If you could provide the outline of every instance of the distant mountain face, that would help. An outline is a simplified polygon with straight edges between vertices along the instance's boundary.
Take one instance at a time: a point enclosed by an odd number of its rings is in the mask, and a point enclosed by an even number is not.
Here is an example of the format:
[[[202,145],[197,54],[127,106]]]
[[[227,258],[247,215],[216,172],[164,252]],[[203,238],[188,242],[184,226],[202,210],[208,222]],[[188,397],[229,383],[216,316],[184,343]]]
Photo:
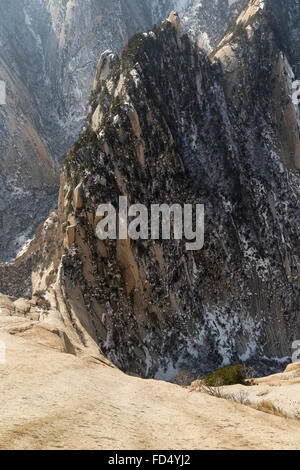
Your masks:
[[[41,52],[40,70],[46,93],[38,85],[39,76],[17,66],[21,46],[11,39],[4,49],[3,69],[7,67],[11,85],[17,83],[24,91],[24,104],[16,100],[24,113],[32,102],[31,120],[45,142],[44,161],[50,162],[76,133],[82,125],[87,95],[86,83],[92,83],[98,47],[119,50],[133,30],[146,29],[133,37],[120,55],[105,51],[98,64],[85,127],[66,157],[60,183],[59,207],[40,228],[30,249],[14,263],[0,266],[0,290],[13,294],[14,289],[21,295],[44,291],[55,308],[70,322],[83,345],[88,334],[109,358],[122,369],[150,377],[169,378],[182,368],[204,372],[230,362],[248,361],[264,372],[289,360],[292,342],[299,338],[300,214],[299,210],[300,180],[299,106],[292,99],[294,79],[299,78],[299,0],[289,0],[282,9],[278,0],[250,0],[227,29],[223,16],[218,16],[226,2],[197,3],[176,2],[184,17],[183,29],[203,18],[197,13],[191,23],[191,13],[203,8],[218,18],[218,26],[204,46],[212,51],[209,56],[185,35],[181,35],[175,15],[149,31],[155,15],[164,15],[171,2],[136,3],[128,2],[81,2],[36,2],[34,12],[30,1],[25,3],[23,43],[27,34],[33,34]],[[98,203],[111,202],[117,207],[119,195],[127,196],[130,203],[201,203],[205,204],[205,244],[202,251],[187,252],[183,241],[99,241],[95,235]],[[21,186],[13,190],[25,201]],[[229,20],[237,3],[230,2]],[[218,29],[227,32],[219,42]],[[9,101],[17,96],[8,90]],[[16,112],[13,105],[2,110]],[[92,32],[87,38],[82,29]],[[50,168],[42,177],[51,176]]]
[[[148,29],[168,16],[171,10],[177,9],[183,17],[186,11],[185,28],[198,40],[198,32],[207,44],[199,42],[209,50],[217,41],[242,2],[225,0],[212,1],[178,0],[65,0],[13,0],[9,2],[0,0],[0,37],[1,51],[0,78],[7,80],[9,105],[0,108],[0,125],[1,143],[0,166],[1,170],[0,209],[0,259],[11,259],[27,237],[32,235],[37,225],[55,205],[58,180],[58,170],[62,156],[77,137],[85,119],[96,66],[101,53],[108,48],[118,53],[133,33]]]

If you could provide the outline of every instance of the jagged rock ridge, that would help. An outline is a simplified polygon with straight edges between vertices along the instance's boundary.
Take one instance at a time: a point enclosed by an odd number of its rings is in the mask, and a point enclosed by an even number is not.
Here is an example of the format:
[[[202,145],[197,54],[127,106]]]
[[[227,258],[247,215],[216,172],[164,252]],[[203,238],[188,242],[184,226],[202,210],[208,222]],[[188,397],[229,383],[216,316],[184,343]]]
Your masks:
[[[34,265],[34,290],[48,290],[51,302],[59,294],[77,331],[84,330],[96,341],[108,358],[124,370],[160,378],[169,378],[181,367],[203,372],[233,361],[253,361],[261,371],[290,358],[292,341],[299,336],[299,134],[296,111],[291,99],[289,70],[295,70],[296,65],[279,40],[272,2],[261,4],[251,0],[209,59],[170,20],[150,32],[133,36],[121,57],[108,53],[103,55],[99,64],[90,105],[87,129],[67,156],[62,174],[58,217],[50,230],[57,246],[64,245],[50,256],[44,250],[43,263]],[[127,195],[131,203],[204,203],[206,208],[206,237],[204,249],[198,252],[186,252],[184,241],[99,241],[94,234],[97,221],[95,214],[98,203],[112,202],[117,207],[119,195]]]
[[[165,18],[174,5],[174,0],[157,1],[133,0],[100,0],[58,0],[54,2],[47,0],[13,0],[9,2],[0,1],[0,42],[1,46],[0,69],[0,79],[6,81],[8,98],[7,106],[0,106],[0,180],[1,184],[0,195],[0,260],[12,259],[26,240],[32,236],[37,226],[55,206],[57,200],[59,168],[62,156],[78,137],[85,119],[94,73],[100,54],[108,48],[119,52],[130,36],[137,31],[144,30]],[[183,8],[191,2],[180,2]]]
[[[69,306],[110,359],[123,369],[158,377],[168,377],[180,367],[193,368],[203,371],[223,363],[255,360],[263,368],[274,358],[288,360],[292,341],[299,332],[299,229],[299,137],[295,109],[291,101],[283,56],[267,10],[251,1],[232,31],[228,33],[210,60],[184,34],[182,38],[169,20],[150,33],[134,36],[120,58],[104,56],[101,60],[90,109],[88,128],[67,158],[61,186],[60,216],[66,233],[60,280]],[[203,251],[191,253],[185,251],[184,243],[169,241],[119,241],[101,242],[94,236],[97,204],[110,201],[116,206],[120,194],[127,195],[132,204],[203,202],[206,208],[206,241]],[[103,65],[108,59],[111,68],[105,81],[100,78]]]

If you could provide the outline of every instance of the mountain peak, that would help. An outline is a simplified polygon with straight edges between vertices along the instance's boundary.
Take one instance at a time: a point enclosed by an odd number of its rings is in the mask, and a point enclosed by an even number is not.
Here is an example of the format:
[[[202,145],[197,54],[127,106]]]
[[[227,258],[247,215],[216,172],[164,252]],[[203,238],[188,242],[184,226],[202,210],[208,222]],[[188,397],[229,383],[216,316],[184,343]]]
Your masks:
[[[179,16],[177,12],[176,11],[172,11],[169,16],[167,20],[172,23],[172,24],[176,30],[178,37],[181,37],[182,33],[181,28],[181,21]]]
[[[243,31],[255,24],[262,16],[265,9],[265,2],[260,0],[249,0],[249,1],[244,8],[237,17],[228,28],[228,29],[223,38],[217,46],[217,51],[225,45],[236,39],[239,34]]]

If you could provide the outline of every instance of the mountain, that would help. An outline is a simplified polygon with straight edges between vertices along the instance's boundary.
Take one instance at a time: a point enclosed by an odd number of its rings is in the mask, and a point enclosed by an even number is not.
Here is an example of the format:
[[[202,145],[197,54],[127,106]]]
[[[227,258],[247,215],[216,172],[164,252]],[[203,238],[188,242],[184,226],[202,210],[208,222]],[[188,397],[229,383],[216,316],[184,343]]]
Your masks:
[[[15,0],[11,2],[0,1],[0,79],[6,82],[7,98],[7,104],[0,107],[0,234],[0,259],[10,259],[32,234],[36,227],[37,223],[41,222],[52,207],[56,205],[59,172],[57,163],[54,159],[45,130],[43,120],[42,109],[32,91],[39,85],[40,70],[42,66],[42,62],[36,42],[36,38],[26,24],[23,9],[19,1]],[[28,87],[28,82],[32,82],[32,88]]]
[[[161,381],[145,380],[122,373],[94,349],[80,350],[79,345],[75,349],[70,346],[70,339],[74,341],[72,329],[68,329],[67,316],[66,323],[55,324],[54,319],[58,312],[52,311],[46,323],[40,323],[35,319],[43,314],[33,301],[17,300],[0,295],[0,342],[6,344],[6,364],[1,366],[0,392],[1,396],[0,448],[4,450],[89,450],[129,450],[172,449],[177,450],[190,449],[232,449],[240,450],[299,449],[300,422],[290,418],[299,418],[299,390],[300,386],[299,369],[259,379],[253,387],[232,386],[221,388],[226,400],[198,392],[197,382],[192,389]],[[268,414],[256,410],[273,403],[277,405],[277,416],[272,416],[271,406]],[[231,402],[236,395],[237,404]],[[244,405],[249,396],[249,406]],[[0,362],[3,357],[0,349]],[[130,464],[134,463],[131,456]],[[116,457],[116,452],[110,455]]]
[[[0,106],[1,162],[0,217],[1,225],[0,248],[0,260],[12,259],[24,242],[33,235],[37,226],[57,204],[58,174],[62,157],[77,138],[85,121],[89,97],[98,60],[101,53],[108,49],[118,53],[135,32],[146,30],[167,17],[172,9],[177,9],[182,14],[192,9],[188,16],[187,29],[197,29],[199,25],[213,45],[236,11],[229,1],[201,2],[194,0],[104,0],[59,0],[54,2],[49,0],[13,0],[9,2],[0,0],[0,38],[1,50],[0,79],[6,80],[9,99],[8,106]],[[217,25],[215,29],[212,14],[217,18]]]
[[[15,263],[0,265],[1,291],[13,295],[41,295],[73,325],[74,331],[83,346],[92,338],[109,360],[123,370],[143,376],[169,379],[182,369],[203,374],[221,365],[240,361],[255,365],[258,373],[280,369],[290,360],[292,343],[300,336],[299,309],[299,231],[299,148],[298,107],[292,100],[292,82],[298,66],[293,38],[299,38],[295,32],[295,1],[279,15],[276,0],[263,3],[250,0],[209,56],[181,32],[178,15],[172,13],[168,19],[151,31],[134,35],[120,56],[107,51],[101,57],[97,67],[86,125],[79,139],[66,156],[61,177],[58,212],[53,212],[39,229],[35,239]],[[202,250],[187,252],[185,240],[99,240],[94,232],[98,223],[97,208],[99,204],[112,203],[117,209],[120,196],[127,196],[129,204],[201,204],[205,204],[205,242]],[[282,24],[291,21],[291,27],[282,29]]]
[[[118,50],[131,34],[152,24],[140,2],[75,1],[17,0],[8,3],[0,0],[0,36],[2,61],[0,71],[1,79],[6,81],[9,104],[1,108],[1,121],[0,130],[2,138],[1,155],[1,213],[0,259],[6,260],[12,258],[27,239],[33,234],[36,227],[56,205],[59,180],[59,168],[62,156],[78,135],[86,115],[86,108],[97,61],[101,52],[107,48]],[[132,15],[132,9],[136,9],[136,15]]]
[[[9,2],[0,0],[0,39],[1,47],[0,78],[6,81],[8,104],[0,107],[1,161],[0,219],[1,223],[0,259],[6,260],[12,258],[27,239],[32,236],[37,226],[56,205],[59,180],[59,169],[62,156],[77,137],[85,119],[88,100],[99,55],[106,49],[120,50],[122,46],[134,32],[149,28],[153,23],[152,14],[162,14],[157,7],[150,11],[145,2],[133,0],[107,2],[94,0],[76,1],[17,0]]]
[[[36,227],[37,223],[42,221],[51,208],[56,206],[59,173],[58,166],[53,159],[41,125],[41,116],[35,101],[17,73],[11,69],[10,64],[0,57],[0,78],[5,81],[7,91],[6,104],[0,107],[0,240],[0,259],[10,259],[32,234]]]

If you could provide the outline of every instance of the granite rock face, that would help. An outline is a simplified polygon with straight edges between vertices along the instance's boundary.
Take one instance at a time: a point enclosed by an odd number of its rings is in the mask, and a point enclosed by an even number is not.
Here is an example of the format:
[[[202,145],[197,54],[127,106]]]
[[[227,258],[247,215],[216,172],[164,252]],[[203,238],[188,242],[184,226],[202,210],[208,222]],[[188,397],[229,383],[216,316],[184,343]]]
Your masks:
[[[203,373],[220,365],[239,361],[255,363],[259,373],[282,367],[282,362],[289,362],[293,342],[300,335],[299,312],[299,130],[297,124],[297,107],[292,103],[291,76],[297,65],[287,43],[284,49],[279,35],[274,2],[261,3],[250,1],[209,58],[185,35],[181,35],[174,15],[150,32],[133,36],[120,57],[106,52],[99,63],[99,73],[105,69],[105,79],[95,80],[86,128],[66,158],[62,175],[58,219],[58,236],[65,240],[59,268],[59,285],[68,308],[111,361],[123,369],[146,376],[169,378],[182,368]],[[205,244],[201,251],[186,251],[185,240],[119,240],[99,241],[95,234],[97,204],[112,203],[116,208],[121,195],[128,197],[129,204],[142,203],[150,208],[151,204],[205,204]],[[76,205],[78,188],[81,192],[82,204]]]
[[[290,361],[293,341],[300,337],[299,309],[300,265],[299,227],[300,223],[299,190],[300,150],[298,121],[299,107],[292,101],[293,81],[297,75],[298,60],[294,42],[297,38],[297,1],[292,2],[280,13],[277,2],[250,0],[209,56],[181,30],[176,13],[151,31],[134,35],[120,55],[106,50],[98,65],[84,130],[66,156],[61,177],[58,211],[41,226],[34,242],[18,261],[21,267],[31,262],[31,293],[46,292],[52,308],[59,306],[69,320],[83,345],[88,337],[94,340],[111,362],[126,371],[148,377],[170,379],[181,369],[202,373],[233,362],[254,363],[258,373],[282,369],[282,364]],[[140,203],[150,208],[151,204],[205,204],[205,242],[202,250],[186,251],[186,240],[98,240],[95,231],[99,221],[98,204],[111,203],[118,209],[119,196],[127,196],[129,205]],[[0,266],[0,272],[5,272],[5,265]]]
[[[44,0],[13,0],[9,2],[0,1],[0,42],[1,46],[0,79],[6,81],[8,100],[7,106],[0,106],[0,260],[12,259],[26,240],[32,237],[37,226],[56,205],[59,180],[59,169],[62,157],[78,137],[85,119],[96,66],[101,53],[108,49],[118,52],[135,32],[150,29],[153,24],[162,21],[175,6],[183,11],[190,5],[190,1],[165,0],[161,1],[131,0],[83,0],[54,1]]]

